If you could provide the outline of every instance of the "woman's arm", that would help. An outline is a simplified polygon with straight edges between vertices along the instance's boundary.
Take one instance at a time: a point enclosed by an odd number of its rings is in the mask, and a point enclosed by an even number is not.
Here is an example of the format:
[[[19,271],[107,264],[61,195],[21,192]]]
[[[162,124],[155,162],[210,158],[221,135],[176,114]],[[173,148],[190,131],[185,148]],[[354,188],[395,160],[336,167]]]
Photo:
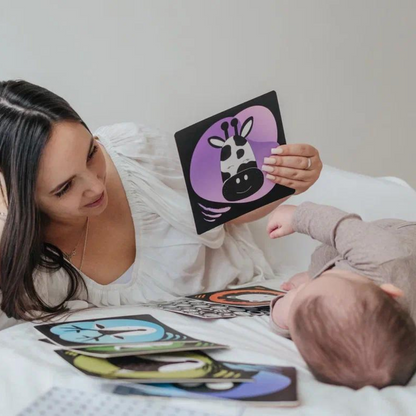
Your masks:
[[[268,174],[265,177],[275,183],[295,189],[295,195],[305,192],[308,189],[318,180],[322,169],[322,162],[320,158],[318,150],[312,146],[307,144],[292,144],[290,145],[282,145],[272,150],[272,155],[264,159],[264,164],[261,169]],[[241,216],[231,221],[232,224],[240,224],[255,221],[267,215],[290,197],[287,197],[282,199]]]

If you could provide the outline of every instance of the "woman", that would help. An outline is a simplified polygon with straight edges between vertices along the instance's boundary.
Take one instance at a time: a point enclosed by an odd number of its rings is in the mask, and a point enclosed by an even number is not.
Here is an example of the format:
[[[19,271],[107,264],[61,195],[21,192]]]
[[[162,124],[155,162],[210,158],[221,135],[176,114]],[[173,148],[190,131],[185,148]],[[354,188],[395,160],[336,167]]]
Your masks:
[[[255,246],[248,228],[244,223],[264,216],[283,201],[272,204],[199,236],[195,233],[184,181],[172,139],[155,131],[129,123],[100,128],[94,135],[67,102],[48,90],[24,81],[0,81],[0,169],[4,179],[2,190],[4,208],[0,215],[4,220],[0,249],[0,289],[2,297],[0,317],[0,328],[13,324],[15,319],[31,320],[38,315],[49,316],[61,313],[71,306],[71,301],[82,300],[97,306],[133,304],[220,289],[230,284],[258,281],[274,275],[260,250]],[[322,166],[317,150],[308,145],[282,145],[283,156],[269,160],[268,179],[292,187],[299,193],[305,191],[318,179]]]

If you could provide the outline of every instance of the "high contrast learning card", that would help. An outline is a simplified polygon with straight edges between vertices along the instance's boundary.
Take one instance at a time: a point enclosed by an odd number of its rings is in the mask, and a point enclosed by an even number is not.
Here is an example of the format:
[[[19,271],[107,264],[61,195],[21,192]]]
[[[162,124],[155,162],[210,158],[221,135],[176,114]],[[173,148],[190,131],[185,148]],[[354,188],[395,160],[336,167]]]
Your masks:
[[[227,319],[239,317],[251,317],[269,315],[269,307],[254,308],[256,307],[245,308],[240,306],[235,306],[213,302],[209,302],[189,297],[183,297],[172,301],[160,303],[151,306],[162,310],[176,313],[197,318],[210,320],[215,319]]]
[[[143,356],[116,357],[105,359],[86,356],[73,351],[61,350],[54,350],[58,355],[78,370],[87,375],[105,379],[139,381],[147,383],[183,382],[203,382],[218,383],[226,381],[245,382],[251,381],[253,372],[241,369],[233,369],[225,366],[202,352],[184,352]]]
[[[158,385],[136,384],[125,384],[112,387],[112,391],[117,394],[126,395],[135,395],[154,396],[178,398],[184,398],[200,400],[227,399],[241,401],[252,406],[266,407],[287,406],[296,406],[298,403],[296,370],[294,367],[282,367],[266,365],[226,362],[221,362],[224,366],[235,371],[248,371],[254,373],[252,382],[248,383],[238,383],[232,382],[224,383],[220,385],[207,383],[202,383],[197,385],[169,384]]]
[[[138,344],[110,346],[94,346],[74,349],[77,353],[94,357],[105,358],[131,356],[135,355],[139,356],[144,355],[173,353],[173,352],[202,350],[225,349],[229,348],[229,346],[210,342],[202,341],[187,342],[181,341],[162,341],[162,342]]]
[[[287,292],[267,288],[267,287],[257,285],[248,287],[232,289],[228,289],[212,292],[203,293],[191,296],[188,296],[188,298],[196,299],[211,303],[237,307],[246,308],[252,308],[269,307],[271,301],[277,296],[285,294]]]
[[[62,323],[36,325],[35,328],[54,343],[64,347],[77,348],[96,346],[154,343],[170,341],[178,341],[184,343],[199,341],[193,338],[171,328],[150,315],[134,315],[132,316],[124,316],[109,318],[104,318],[75,321],[70,321]]]
[[[177,132],[175,137],[194,218],[197,233],[201,234],[229,221],[263,206],[293,194],[295,190],[275,183],[266,178],[266,173],[261,170],[264,158],[272,155],[271,150],[286,143],[276,91],[272,91],[215,115]]]

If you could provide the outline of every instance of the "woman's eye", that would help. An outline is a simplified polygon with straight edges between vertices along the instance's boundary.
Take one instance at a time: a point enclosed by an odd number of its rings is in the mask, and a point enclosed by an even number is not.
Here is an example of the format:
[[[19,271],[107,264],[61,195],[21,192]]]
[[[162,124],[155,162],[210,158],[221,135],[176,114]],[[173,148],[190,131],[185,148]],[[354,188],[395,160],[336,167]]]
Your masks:
[[[68,182],[60,191],[55,194],[57,197],[61,197],[67,192],[68,192],[72,185],[72,181],[70,182]],[[90,153],[87,158],[87,162],[89,162],[94,156],[98,149],[98,147],[99,146],[95,145]]]
[[[87,160],[88,161],[90,161],[93,157],[97,151],[98,150],[98,146],[96,145],[95,145],[92,150],[90,154],[88,155]]]
[[[61,197],[69,190],[72,184],[72,182],[70,182],[66,184],[60,191],[55,194],[56,196],[60,198]]]

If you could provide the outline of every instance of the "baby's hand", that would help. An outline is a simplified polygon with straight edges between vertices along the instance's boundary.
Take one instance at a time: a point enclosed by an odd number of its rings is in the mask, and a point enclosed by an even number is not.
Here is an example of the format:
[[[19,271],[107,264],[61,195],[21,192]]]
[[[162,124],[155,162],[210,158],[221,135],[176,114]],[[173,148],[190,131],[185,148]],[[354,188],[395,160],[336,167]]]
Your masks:
[[[273,211],[270,216],[267,228],[268,233],[270,238],[277,238],[292,234],[294,230],[292,226],[292,221],[296,206],[290,205],[281,205]]]
[[[280,288],[284,290],[289,291],[300,286],[301,284],[311,280],[310,276],[309,276],[308,272],[302,272],[296,274],[289,279],[290,280],[281,284]]]

